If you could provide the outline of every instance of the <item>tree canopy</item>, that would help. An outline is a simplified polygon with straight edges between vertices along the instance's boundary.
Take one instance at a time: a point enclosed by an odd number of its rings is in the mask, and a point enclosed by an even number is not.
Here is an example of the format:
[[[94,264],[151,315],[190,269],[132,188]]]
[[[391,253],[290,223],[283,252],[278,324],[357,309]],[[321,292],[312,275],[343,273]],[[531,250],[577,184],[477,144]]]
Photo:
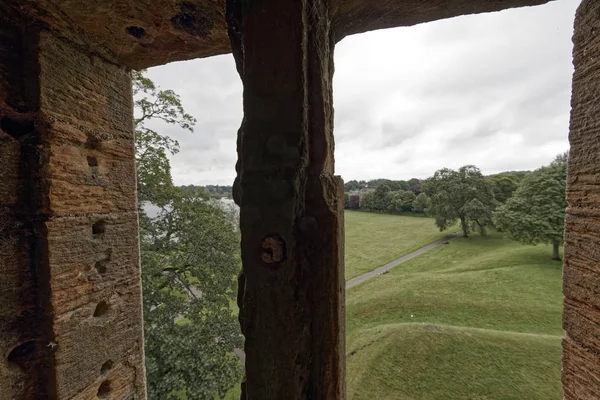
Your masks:
[[[414,200],[412,206],[412,210],[415,212],[425,212],[425,211],[429,205],[430,200],[428,195],[425,193],[420,193]]]
[[[486,180],[477,167],[468,165],[455,170],[444,168],[439,170],[424,184],[423,189],[430,199],[426,212],[435,218],[435,223],[441,231],[448,229],[459,220],[464,237],[468,235],[470,225],[474,224],[481,234],[485,234],[485,226],[492,222],[492,212],[498,203],[494,197],[492,184]]]
[[[355,195],[349,195],[348,197],[348,201],[345,205],[347,209],[359,209],[360,199],[360,197],[361,196],[353,194]]]
[[[403,180],[394,180],[379,178],[368,181],[360,180],[362,181],[352,180],[344,183],[344,190],[347,192],[351,192],[361,190],[366,188],[375,189],[382,185],[386,185],[392,191],[402,190],[406,191],[410,190],[416,194],[420,193],[421,179],[413,178],[407,181]]]
[[[502,173],[498,174],[492,175],[487,178],[493,183],[494,197],[501,203],[505,203],[512,195],[513,193],[518,187],[520,183],[520,179],[519,175],[512,173]]]
[[[391,190],[389,186],[385,183],[380,185],[376,188],[374,192],[373,203],[373,208],[378,211],[381,212],[385,211],[388,207],[388,203],[389,199],[388,195]]]
[[[361,194],[359,201],[359,205],[360,209],[367,210],[371,211],[374,207],[374,200],[375,196],[374,191],[370,191],[365,193]]]
[[[568,153],[559,155],[549,166],[543,167],[528,174],[524,177],[519,187],[503,206],[499,207],[494,214],[495,224],[504,231],[511,238],[526,244],[534,245],[540,243],[553,244],[553,259],[559,260],[559,247],[563,240],[564,223],[566,204],[566,186]]]
[[[350,181],[344,183],[344,189],[346,192],[350,192],[359,190],[365,187],[366,183],[365,181],[350,180]]]
[[[169,156],[177,153],[179,147],[177,142],[145,126],[151,119],[159,119],[189,131],[193,130],[195,119],[185,112],[179,98],[174,92],[161,90],[141,73],[134,73],[134,86],[136,113],[136,157],[138,173],[138,185],[144,321],[146,367],[149,399],[208,399],[221,398],[241,377],[242,369],[232,350],[242,347],[242,340],[238,323],[231,308],[236,288],[235,276],[239,269],[238,245],[239,241],[235,220],[214,200],[210,200],[203,190],[195,187],[179,188],[173,185]]]
[[[398,190],[399,191],[388,192],[388,201],[387,208],[388,212],[394,213],[398,213],[403,212],[412,211],[413,205],[414,200],[416,199],[416,195],[412,191]]]

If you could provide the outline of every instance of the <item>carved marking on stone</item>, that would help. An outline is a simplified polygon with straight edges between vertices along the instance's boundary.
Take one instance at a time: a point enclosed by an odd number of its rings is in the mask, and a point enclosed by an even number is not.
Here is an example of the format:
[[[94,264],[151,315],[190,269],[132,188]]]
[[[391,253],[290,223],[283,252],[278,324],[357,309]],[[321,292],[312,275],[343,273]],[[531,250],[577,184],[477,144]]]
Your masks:
[[[210,7],[202,6],[193,2],[184,1],[180,3],[180,12],[171,19],[171,21],[174,27],[191,35],[199,37],[207,37],[213,28],[215,18],[212,18],[216,11]]]
[[[130,26],[126,28],[126,32],[130,35],[138,39],[142,38],[145,34],[146,33],[144,28],[135,26]]]
[[[103,301],[101,301],[96,307],[94,312],[93,317],[98,318],[103,316],[107,314],[110,308],[107,302]]]
[[[103,259],[96,262],[95,267],[96,272],[101,275],[107,272],[107,267],[109,263],[110,260],[107,258],[105,259]]]
[[[101,370],[101,374],[105,377],[113,366],[113,364],[112,360],[108,360],[102,365]]]
[[[88,136],[88,137],[85,143],[84,142],[84,147],[87,149],[99,150],[101,147],[101,142],[99,138],[92,136]]]
[[[93,156],[87,156],[87,162],[89,167],[98,167],[98,162],[97,157]]]
[[[111,390],[110,381],[104,381],[100,386],[97,393],[97,397],[102,399],[107,398],[108,398]]]
[[[103,220],[99,220],[92,225],[92,233],[94,237],[98,237],[102,236],[105,232],[106,228],[106,222]]]
[[[286,252],[285,243],[283,239],[278,235],[268,235],[263,239],[262,244],[262,253],[261,257],[264,262],[268,264],[279,264],[285,260]]]

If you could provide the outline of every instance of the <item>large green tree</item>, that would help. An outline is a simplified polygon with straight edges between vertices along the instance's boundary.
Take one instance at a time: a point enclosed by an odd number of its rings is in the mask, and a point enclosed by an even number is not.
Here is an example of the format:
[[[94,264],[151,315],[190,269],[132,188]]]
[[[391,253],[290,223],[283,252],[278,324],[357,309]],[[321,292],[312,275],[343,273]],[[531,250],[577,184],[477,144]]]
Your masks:
[[[239,269],[237,224],[227,211],[197,187],[180,188],[173,186],[169,156],[177,153],[179,147],[177,142],[147,127],[147,123],[153,119],[159,119],[192,132],[196,120],[185,112],[178,96],[174,92],[160,89],[141,73],[134,73],[134,86],[136,113],[136,152],[138,172],[138,182],[145,344],[148,395],[150,399],[213,399],[224,395],[241,377],[241,367],[232,350],[241,347],[242,341],[237,320],[232,311],[236,287],[235,277]]]
[[[505,203],[512,195],[513,193],[518,187],[520,183],[520,178],[517,174],[511,173],[499,173],[501,174],[492,175],[487,178],[493,183],[494,194],[495,198],[501,203]]]
[[[359,206],[361,210],[366,210],[371,211],[374,207],[374,201],[375,195],[374,191],[369,191],[367,192],[361,193],[359,199]]]
[[[504,231],[511,238],[526,244],[534,245],[540,243],[552,244],[553,248],[552,260],[560,260],[559,247],[563,241],[564,222],[566,205],[567,153],[559,155],[549,166],[543,167],[528,174],[524,177],[519,187],[503,206],[498,208],[494,214],[495,224]]]
[[[486,180],[477,167],[468,165],[455,170],[444,168],[436,171],[433,177],[429,178],[423,186],[423,190],[430,198],[429,205],[426,212],[435,218],[435,223],[441,231],[447,229],[458,221],[465,237],[468,236],[469,227],[474,224],[481,234],[485,234],[485,225],[492,223],[492,212],[497,204],[493,192],[493,188],[490,182]]]
[[[358,194],[352,194],[354,195],[349,195],[348,204],[348,209],[359,209],[360,197]]]
[[[365,186],[366,182],[362,181],[351,180],[347,182],[345,182],[344,187],[345,192],[350,192],[362,189]]]
[[[429,206],[430,199],[426,193],[420,193],[415,199],[413,202],[412,208],[413,212],[416,212],[423,213]]]
[[[380,212],[386,211],[388,208],[390,197],[389,199],[389,194],[391,191],[390,186],[386,183],[381,183],[375,190],[373,196],[373,208]]]
[[[390,192],[388,194],[388,206],[387,211],[391,213],[397,213],[409,211],[412,211],[412,206],[416,196],[412,191],[399,190]]]
[[[165,135],[161,135],[147,126],[148,121],[157,120],[178,126],[182,129],[191,132],[196,122],[195,118],[185,112],[179,96],[171,90],[160,90],[154,83],[141,72],[133,72],[133,92],[135,100],[135,127],[136,149],[137,179],[138,199],[140,204],[150,203],[160,207],[169,201],[173,187],[170,164],[168,155],[176,155],[179,151],[179,143]]]

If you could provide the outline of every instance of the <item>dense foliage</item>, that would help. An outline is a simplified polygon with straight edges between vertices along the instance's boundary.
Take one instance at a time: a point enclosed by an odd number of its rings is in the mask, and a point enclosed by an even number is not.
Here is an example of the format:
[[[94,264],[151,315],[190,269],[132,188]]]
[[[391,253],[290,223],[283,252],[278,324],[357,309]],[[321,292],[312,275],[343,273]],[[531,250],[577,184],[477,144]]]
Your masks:
[[[359,201],[359,208],[362,210],[368,211],[372,211],[374,206],[374,193],[373,191],[369,191],[364,193],[363,192],[360,196]]]
[[[413,210],[413,204],[417,196],[412,191],[408,191],[398,190],[400,191],[388,192],[386,200],[386,210],[391,213],[409,212]]]
[[[371,211],[391,213],[409,212],[424,213],[429,205],[429,197],[422,190],[429,180],[421,180],[414,178],[407,181],[403,180],[376,179],[368,181],[351,180],[345,183],[345,209],[361,209],[367,211]],[[522,178],[527,175],[530,171],[515,171],[511,172],[503,172],[485,177],[491,185],[494,197],[499,203],[505,203],[512,195],[519,185]]]
[[[512,197],[502,206],[498,208],[494,214],[495,224],[504,231],[511,238],[526,244],[533,244],[544,243],[553,245],[553,259],[559,260],[558,248],[563,241],[564,224],[566,200],[567,154],[561,154],[550,165],[541,168],[525,176],[521,184]]]
[[[360,196],[355,194],[354,195],[350,195],[348,196],[347,209],[359,209],[360,205]]]
[[[344,188],[345,192],[353,192],[365,189],[376,189],[382,185],[386,185],[392,191],[397,191],[401,190],[406,191],[412,191],[416,194],[420,193],[421,179],[413,178],[407,181],[403,180],[375,179],[368,181],[360,180],[362,181],[351,180],[345,183]]]
[[[237,321],[231,307],[236,290],[235,276],[239,269],[238,244],[239,240],[235,222],[226,210],[209,198],[202,189],[193,187],[179,188],[173,185],[168,155],[177,153],[179,147],[177,142],[146,127],[145,123],[152,119],[159,119],[191,131],[196,120],[184,111],[179,98],[174,92],[159,90],[153,82],[139,73],[134,73],[134,92],[136,96],[136,153],[137,157],[141,254],[146,367],[149,399],[213,399],[224,395],[241,377],[241,366],[232,351],[243,344]]]
[[[493,184],[494,196],[500,203],[504,203],[511,197],[513,193],[518,187],[520,183],[520,179],[519,175],[512,173],[502,173],[500,174],[492,175],[487,178]]]
[[[445,230],[459,221],[464,235],[466,237],[472,224],[480,233],[485,234],[485,226],[492,222],[492,212],[498,203],[494,197],[492,184],[483,176],[478,168],[468,164],[456,170],[445,168],[439,170],[426,182],[423,189],[430,199],[427,214],[433,216],[436,224],[440,230]]]
[[[429,197],[426,193],[420,193],[415,199],[413,202],[412,206],[412,210],[415,212],[425,212],[428,207],[430,202]]]

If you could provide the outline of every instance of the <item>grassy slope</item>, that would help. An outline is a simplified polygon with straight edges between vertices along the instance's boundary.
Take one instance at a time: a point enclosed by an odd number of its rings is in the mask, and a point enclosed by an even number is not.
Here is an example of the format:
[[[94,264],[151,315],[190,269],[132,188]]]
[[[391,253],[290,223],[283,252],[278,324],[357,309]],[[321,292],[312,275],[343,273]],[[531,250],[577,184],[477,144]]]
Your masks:
[[[345,211],[345,269],[346,279],[350,279],[361,274],[372,270],[388,263],[429,244],[441,238],[452,231],[441,233],[434,223],[433,219],[420,216],[410,216],[370,213],[356,211]]]
[[[561,272],[560,263],[550,261],[551,250],[545,246],[534,247],[524,246],[504,239],[496,233],[486,237],[456,238],[448,245],[439,247],[389,272],[347,291],[348,399],[541,399],[560,399]]]

